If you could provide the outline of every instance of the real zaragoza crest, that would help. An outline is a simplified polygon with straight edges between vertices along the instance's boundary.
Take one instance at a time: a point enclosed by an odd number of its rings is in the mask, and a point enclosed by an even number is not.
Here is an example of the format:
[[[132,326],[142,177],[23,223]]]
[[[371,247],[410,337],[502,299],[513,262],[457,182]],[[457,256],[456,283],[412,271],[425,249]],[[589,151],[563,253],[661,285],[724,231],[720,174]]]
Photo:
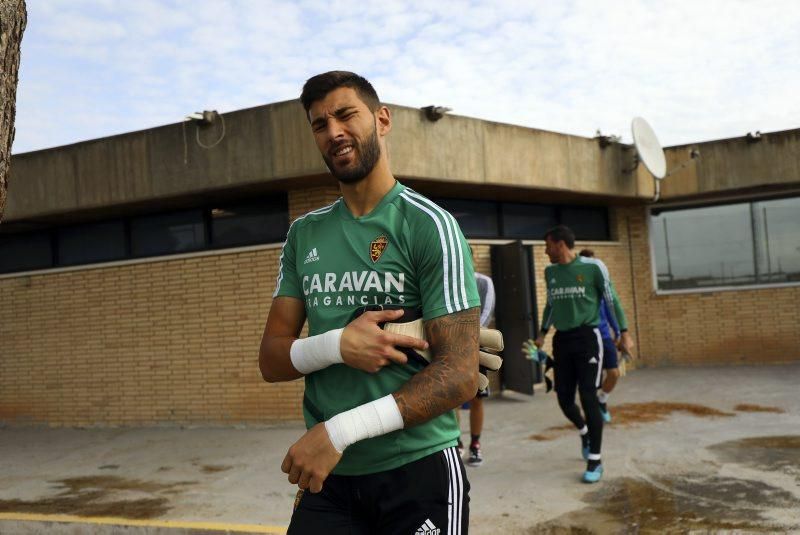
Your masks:
[[[370,244],[370,258],[375,264],[380,258],[388,245],[388,239],[385,235],[381,235],[374,239]]]

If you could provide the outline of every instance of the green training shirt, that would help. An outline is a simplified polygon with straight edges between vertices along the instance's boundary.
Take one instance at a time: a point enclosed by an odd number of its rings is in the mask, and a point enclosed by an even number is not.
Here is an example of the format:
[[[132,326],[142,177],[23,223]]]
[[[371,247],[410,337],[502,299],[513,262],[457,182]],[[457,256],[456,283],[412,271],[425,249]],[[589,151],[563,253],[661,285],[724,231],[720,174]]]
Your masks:
[[[614,304],[610,307],[621,330],[627,330],[627,321],[618,299],[614,299],[615,293],[605,264],[597,259],[577,256],[574,260],[567,264],[551,264],[545,268],[545,277],[547,289],[547,300],[543,315],[541,330],[545,333],[552,325],[559,331],[571,330],[581,326],[597,327],[600,321],[600,300],[604,297],[609,304]]]
[[[469,247],[455,219],[436,204],[398,182],[369,214],[354,218],[341,198],[329,206],[310,212],[292,223],[282,252],[275,296],[289,296],[304,300],[310,336],[346,326],[359,306],[388,304],[422,308],[424,320],[480,306]],[[333,365],[305,376],[304,418],[308,428],[339,413],[395,392],[422,368],[410,361],[406,365],[390,364],[373,375],[342,364]],[[333,473],[344,475],[360,475],[393,469],[455,444],[460,432],[453,410],[423,424],[358,442],[347,448]]]

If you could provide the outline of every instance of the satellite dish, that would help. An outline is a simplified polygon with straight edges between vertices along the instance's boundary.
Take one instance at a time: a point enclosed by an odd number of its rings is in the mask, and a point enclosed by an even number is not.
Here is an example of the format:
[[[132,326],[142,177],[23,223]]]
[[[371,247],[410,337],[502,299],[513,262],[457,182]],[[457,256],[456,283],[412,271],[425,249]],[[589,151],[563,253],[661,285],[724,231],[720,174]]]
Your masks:
[[[663,179],[666,175],[666,161],[664,152],[653,130],[644,118],[639,117],[635,117],[632,121],[631,127],[633,140],[639,160],[643,163],[651,174],[658,180]]]

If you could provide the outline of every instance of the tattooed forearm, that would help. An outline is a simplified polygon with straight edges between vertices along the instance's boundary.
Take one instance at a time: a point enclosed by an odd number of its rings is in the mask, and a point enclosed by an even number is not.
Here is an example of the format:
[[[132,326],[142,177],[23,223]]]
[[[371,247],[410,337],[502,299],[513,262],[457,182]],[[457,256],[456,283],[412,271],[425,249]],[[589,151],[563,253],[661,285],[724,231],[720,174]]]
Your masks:
[[[426,334],[433,356],[431,363],[413,377],[394,394],[406,427],[420,424],[456,407],[475,396],[477,389],[479,338],[479,307],[435,318],[425,324]]]

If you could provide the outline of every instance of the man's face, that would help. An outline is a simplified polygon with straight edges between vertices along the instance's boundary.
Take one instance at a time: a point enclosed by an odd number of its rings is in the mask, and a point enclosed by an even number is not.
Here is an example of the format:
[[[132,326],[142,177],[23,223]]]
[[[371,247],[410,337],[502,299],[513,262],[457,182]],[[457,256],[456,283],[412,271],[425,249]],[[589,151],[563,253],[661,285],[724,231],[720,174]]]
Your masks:
[[[381,156],[381,148],[379,142],[375,115],[359,97],[354,89],[345,87],[333,90],[322,99],[313,103],[309,110],[309,118],[316,143],[328,168],[337,179],[346,184],[354,184],[364,179],[374,168]]]
[[[551,263],[556,263],[559,261],[561,253],[561,246],[563,243],[563,241],[553,241],[549,236],[545,240],[545,253],[548,257]]]

